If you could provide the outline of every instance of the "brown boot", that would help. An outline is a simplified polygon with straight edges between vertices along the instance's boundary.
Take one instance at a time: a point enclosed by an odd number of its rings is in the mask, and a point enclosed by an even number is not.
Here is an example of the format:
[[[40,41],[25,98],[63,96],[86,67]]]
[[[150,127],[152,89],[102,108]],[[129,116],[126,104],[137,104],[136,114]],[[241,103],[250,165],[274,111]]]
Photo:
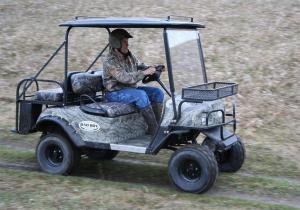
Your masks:
[[[145,120],[148,125],[148,134],[153,135],[154,135],[158,126],[155,116],[154,112],[153,111],[151,106],[149,106],[145,108],[140,111]]]
[[[155,115],[157,123],[158,123],[160,122],[162,113],[163,105],[162,103],[153,103],[155,102],[151,103],[151,105],[153,109],[153,111]]]

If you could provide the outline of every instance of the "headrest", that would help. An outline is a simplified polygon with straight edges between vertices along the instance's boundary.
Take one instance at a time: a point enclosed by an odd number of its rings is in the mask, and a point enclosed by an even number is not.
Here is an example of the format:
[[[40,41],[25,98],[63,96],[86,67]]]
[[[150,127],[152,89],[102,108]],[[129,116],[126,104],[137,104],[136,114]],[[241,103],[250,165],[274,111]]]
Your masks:
[[[102,77],[100,74],[92,74],[88,72],[81,72],[83,73],[79,73],[71,75],[71,84],[73,92],[77,94],[85,94],[89,93],[96,92],[103,90],[103,86]]]

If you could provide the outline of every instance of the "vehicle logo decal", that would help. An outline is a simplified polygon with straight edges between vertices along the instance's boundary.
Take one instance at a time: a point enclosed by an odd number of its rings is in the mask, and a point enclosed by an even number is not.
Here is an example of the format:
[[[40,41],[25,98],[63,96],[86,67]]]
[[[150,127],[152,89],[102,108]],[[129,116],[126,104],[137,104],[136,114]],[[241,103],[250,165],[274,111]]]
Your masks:
[[[100,125],[98,123],[91,121],[83,121],[79,123],[79,126],[81,130],[92,132],[93,131],[98,131],[100,129]]]

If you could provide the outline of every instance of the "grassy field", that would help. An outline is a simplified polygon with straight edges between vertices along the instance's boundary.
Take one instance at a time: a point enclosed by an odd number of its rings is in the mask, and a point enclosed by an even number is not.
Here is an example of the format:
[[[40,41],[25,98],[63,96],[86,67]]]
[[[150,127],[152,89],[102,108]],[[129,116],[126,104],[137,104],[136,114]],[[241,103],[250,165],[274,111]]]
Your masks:
[[[0,167],[0,209],[197,209],[285,209],[300,208],[300,90],[300,27],[300,2],[291,0],[249,1],[223,0],[219,1],[148,1],[99,1],[91,3],[82,0],[61,2],[56,0],[50,1],[18,0],[14,1],[2,0],[0,6]],[[239,83],[239,93],[237,97],[238,133],[244,141],[247,149],[247,159],[241,170],[234,174],[220,174],[213,188],[205,195],[193,195],[180,192],[171,187],[167,175],[167,162],[172,152],[163,151],[157,156],[149,156],[121,153],[115,161],[97,163],[83,158],[80,171],[73,176],[51,176],[38,172],[33,150],[40,135],[18,136],[10,133],[9,129],[14,127],[15,109],[15,94],[16,84],[25,77],[32,76],[63,41],[65,29],[57,25],[78,15],[95,16],[159,17],[164,18],[170,14],[194,16],[194,20],[207,26],[201,32],[209,81],[234,81]],[[85,69],[107,42],[107,34],[96,29],[82,30],[75,29],[70,35],[70,70]],[[162,44],[162,31],[131,29],[135,38],[130,43],[130,47],[145,63],[164,63],[164,52]],[[60,53],[46,71],[42,74],[40,78],[61,79],[63,70],[63,53]],[[190,79],[184,72],[179,73],[183,80]],[[101,60],[96,66],[101,66]]]

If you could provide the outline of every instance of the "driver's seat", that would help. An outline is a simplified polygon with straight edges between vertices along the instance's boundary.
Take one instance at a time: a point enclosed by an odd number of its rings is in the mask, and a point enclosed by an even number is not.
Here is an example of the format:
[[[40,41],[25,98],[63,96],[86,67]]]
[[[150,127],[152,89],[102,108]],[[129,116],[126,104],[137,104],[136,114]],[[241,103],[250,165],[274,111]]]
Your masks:
[[[109,117],[112,118],[130,114],[137,112],[137,110],[133,105],[117,102],[93,102],[95,103],[85,104],[80,106],[80,109],[84,112],[88,114],[105,117]]]
[[[88,95],[83,94],[86,92],[82,92],[83,95],[80,97],[83,97],[90,100],[87,100],[94,103],[82,104],[80,105],[80,109],[87,114],[95,115],[98,116],[114,118],[115,117],[131,114],[137,112],[137,110],[133,105],[124,103],[116,102],[99,101],[96,101]],[[102,82],[102,71],[94,71],[90,73],[99,76]],[[102,84],[104,83],[101,83],[101,89],[98,89],[98,91],[104,91],[104,87]],[[81,90],[81,87],[78,87],[78,83],[76,89]],[[72,87],[74,85],[75,87],[75,83],[72,83]],[[73,89],[76,87],[72,88]]]

